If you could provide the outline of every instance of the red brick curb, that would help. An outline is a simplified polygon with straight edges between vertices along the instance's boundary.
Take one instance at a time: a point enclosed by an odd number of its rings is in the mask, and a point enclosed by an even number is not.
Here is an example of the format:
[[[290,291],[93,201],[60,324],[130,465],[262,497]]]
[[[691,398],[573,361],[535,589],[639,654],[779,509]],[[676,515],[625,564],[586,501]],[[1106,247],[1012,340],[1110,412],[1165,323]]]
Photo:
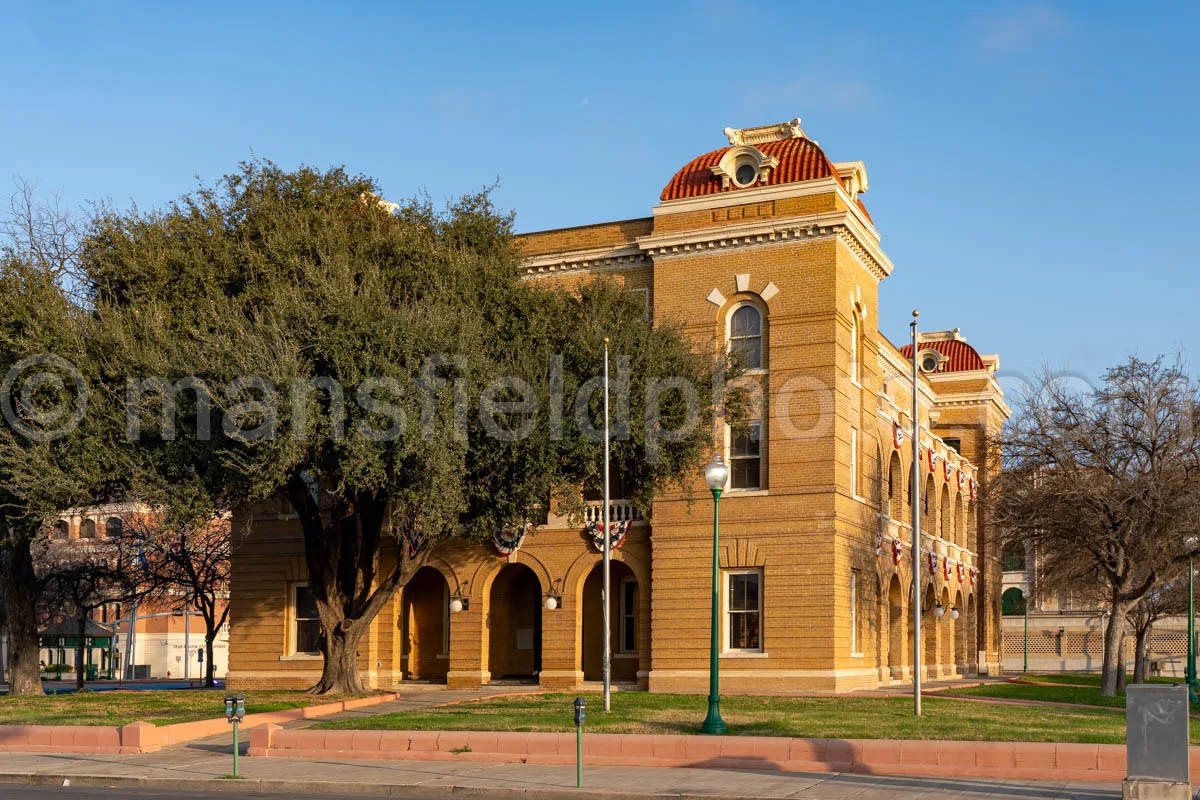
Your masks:
[[[155,726],[141,721],[123,726],[0,726],[0,751],[35,753],[137,754],[153,752],[170,745],[221,734],[230,728],[229,722],[222,718],[161,726]],[[287,710],[247,715],[239,727],[246,729],[300,719],[315,718],[396,700],[397,694],[383,694]]]
[[[1125,778],[1126,756],[1124,745],[880,740],[796,739],[768,737],[717,737],[670,735],[593,734],[584,736],[584,760],[587,765],[775,770],[793,772],[843,772],[938,777],[967,777],[1035,780],[1119,782]],[[576,742],[573,734],[533,733],[281,729],[276,725],[265,725],[251,731],[249,755],[257,757],[424,760],[456,760],[567,765],[574,763]],[[1200,783],[1200,748],[1192,748],[1192,781]]]

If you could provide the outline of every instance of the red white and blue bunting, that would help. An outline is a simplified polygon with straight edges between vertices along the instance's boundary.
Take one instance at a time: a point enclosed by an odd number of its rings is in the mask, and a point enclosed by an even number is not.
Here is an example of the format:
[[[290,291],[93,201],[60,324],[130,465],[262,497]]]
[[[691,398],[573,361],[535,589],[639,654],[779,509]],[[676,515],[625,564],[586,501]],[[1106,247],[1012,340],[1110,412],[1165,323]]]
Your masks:
[[[893,439],[895,448],[899,449],[903,445],[905,436],[904,433],[904,429],[899,422],[893,422]]]
[[[928,554],[928,561],[931,575],[936,572],[938,564],[938,556],[936,552],[930,551]]]
[[[501,529],[493,533],[491,540],[496,552],[503,556],[508,556],[520,549],[526,535],[533,527],[530,522],[519,526]]]
[[[948,483],[950,480],[952,471],[952,467],[948,458],[943,459],[943,460],[943,466],[944,480]]]
[[[875,553],[877,558],[881,556],[883,548],[883,539],[884,537],[882,531],[878,531],[876,536],[876,540]]]
[[[630,520],[618,522],[609,522],[609,529],[610,547],[614,550],[620,547],[628,534],[630,526]],[[591,522],[586,526],[585,530],[597,550],[603,553],[604,543],[604,527],[602,522]]]
[[[929,470],[932,473],[936,471],[936,466],[940,457],[934,452],[932,448],[926,448],[926,454]]]
[[[957,579],[960,584],[965,581],[965,566],[961,561],[956,563],[956,575]]]
[[[411,560],[424,549],[428,542],[428,536],[422,529],[418,529],[406,531],[405,538],[407,546],[407,557]]]
[[[951,573],[950,563],[950,559],[944,556],[942,559],[943,572],[943,576],[944,580],[949,580]]]
[[[903,550],[903,544],[902,540],[898,538],[894,538],[892,541],[892,552],[894,564],[898,565],[901,563]]]
[[[978,487],[977,482],[975,478],[971,478],[969,482],[970,488],[970,498],[973,500],[977,498],[977,493]]]
[[[968,575],[970,580],[970,584],[973,588],[976,582],[976,578],[978,573],[977,569],[973,567],[968,569]]]
[[[960,467],[957,474],[957,486],[960,493],[963,489],[966,481],[966,477],[961,467]]]

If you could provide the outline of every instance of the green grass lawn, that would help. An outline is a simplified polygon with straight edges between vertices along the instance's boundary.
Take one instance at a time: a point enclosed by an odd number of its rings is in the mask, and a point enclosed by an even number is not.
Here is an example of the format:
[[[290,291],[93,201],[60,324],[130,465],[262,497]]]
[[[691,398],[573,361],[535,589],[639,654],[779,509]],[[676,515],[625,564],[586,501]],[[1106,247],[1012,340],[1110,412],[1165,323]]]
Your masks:
[[[1021,680],[1048,684],[1099,687],[1101,683],[1101,675],[1097,673],[1060,673],[1043,675],[1033,674],[1018,676]],[[1152,683],[1183,683],[1183,678],[1161,677],[1152,677],[1147,680]],[[1132,683],[1132,674],[1128,678],[1128,682]]]
[[[722,699],[722,712],[731,734],[816,738],[878,738],[1106,743],[1124,743],[1125,717],[1107,710],[985,704],[926,697],[923,718],[914,718],[911,699],[835,697],[805,698],[751,696],[730,696]],[[318,724],[317,728],[336,729],[532,731],[573,732],[571,705],[574,695],[557,694],[489,699],[424,711],[381,715],[370,718]],[[613,694],[611,714],[603,713],[599,696],[588,696],[586,733],[639,733],[696,734],[705,715],[706,699],[702,696],[625,692]],[[1200,743],[1200,734],[1192,742]]]
[[[111,691],[25,697],[0,696],[0,725],[123,725],[138,721],[161,725],[224,717],[224,692],[219,690],[159,690],[155,691]],[[298,691],[258,691],[246,693],[246,713],[256,713],[285,710],[330,702],[345,698],[336,696],[311,696]]]

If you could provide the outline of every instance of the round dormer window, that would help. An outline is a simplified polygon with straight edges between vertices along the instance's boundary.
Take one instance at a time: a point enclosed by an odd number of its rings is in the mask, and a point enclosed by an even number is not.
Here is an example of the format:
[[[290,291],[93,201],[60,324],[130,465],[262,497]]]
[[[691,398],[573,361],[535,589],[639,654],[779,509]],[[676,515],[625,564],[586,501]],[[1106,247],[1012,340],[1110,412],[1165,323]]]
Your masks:
[[[747,162],[743,162],[737,166],[734,177],[735,183],[741,187],[745,187],[754,183],[758,177],[758,169],[753,163]]]

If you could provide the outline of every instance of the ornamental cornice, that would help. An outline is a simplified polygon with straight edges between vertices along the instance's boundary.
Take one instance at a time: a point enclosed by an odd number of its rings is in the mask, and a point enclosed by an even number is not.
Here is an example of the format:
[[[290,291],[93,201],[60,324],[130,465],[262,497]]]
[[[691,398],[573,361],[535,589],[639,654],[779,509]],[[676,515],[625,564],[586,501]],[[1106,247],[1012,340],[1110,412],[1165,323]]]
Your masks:
[[[836,211],[737,225],[705,228],[639,237],[637,242],[640,247],[656,259],[694,255],[698,253],[748,247],[768,246],[773,244],[834,238],[843,241],[868,271],[878,279],[885,278],[891,271],[893,265],[852,213],[845,211]]]
[[[629,245],[618,248],[601,248],[553,253],[528,258],[521,264],[524,277],[539,277],[547,275],[586,271],[592,272],[650,266],[652,260],[636,245]]]

